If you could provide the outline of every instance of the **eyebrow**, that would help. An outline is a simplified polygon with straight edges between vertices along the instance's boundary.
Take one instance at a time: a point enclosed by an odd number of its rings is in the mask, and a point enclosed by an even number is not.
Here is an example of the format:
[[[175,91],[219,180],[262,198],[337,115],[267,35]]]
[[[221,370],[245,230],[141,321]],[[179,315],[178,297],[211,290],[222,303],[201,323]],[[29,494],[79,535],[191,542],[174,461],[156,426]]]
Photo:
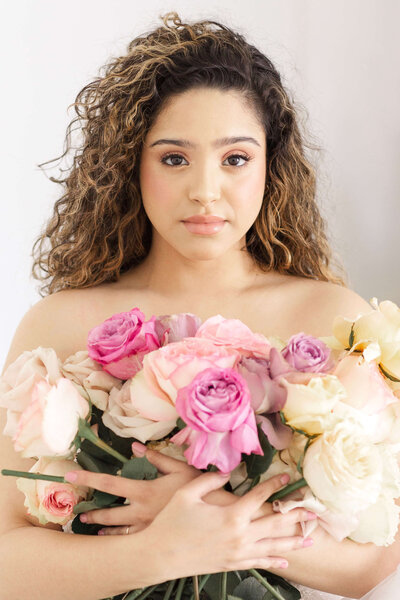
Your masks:
[[[234,137],[224,137],[213,141],[212,146],[215,148],[219,148],[228,145],[234,144],[240,142],[249,142],[258,146],[260,146],[260,144],[255,138],[246,136],[236,136]],[[164,138],[151,143],[149,147],[153,147],[157,145],[167,144],[171,144],[187,148],[195,148],[198,146],[185,139],[168,139]]]

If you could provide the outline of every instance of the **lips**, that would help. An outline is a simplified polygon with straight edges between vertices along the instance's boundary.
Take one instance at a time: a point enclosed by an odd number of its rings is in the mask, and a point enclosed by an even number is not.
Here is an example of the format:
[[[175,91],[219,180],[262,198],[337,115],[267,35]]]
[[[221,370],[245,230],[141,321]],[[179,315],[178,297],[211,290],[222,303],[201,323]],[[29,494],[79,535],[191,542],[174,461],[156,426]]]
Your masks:
[[[220,217],[212,215],[204,216],[197,215],[190,217],[182,222],[185,227],[189,233],[194,234],[198,236],[212,236],[222,231],[226,224],[226,220]]]
[[[190,217],[187,217],[189,218],[183,220],[184,222],[201,224],[220,223],[225,221],[226,220],[222,217],[217,216],[213,215],[194,215]]]

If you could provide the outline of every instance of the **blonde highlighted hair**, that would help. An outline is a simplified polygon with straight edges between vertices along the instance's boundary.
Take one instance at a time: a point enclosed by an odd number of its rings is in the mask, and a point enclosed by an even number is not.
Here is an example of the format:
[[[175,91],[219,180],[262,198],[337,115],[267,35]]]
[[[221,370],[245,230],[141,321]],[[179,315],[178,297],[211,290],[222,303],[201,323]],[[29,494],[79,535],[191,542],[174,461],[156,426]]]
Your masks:
[[[52,293],[62,289],[87,287],[118,279],[119,275],[137,265],[146,257],[151,245],[151,225],[142,205],[139,181],[139,166],[141,151],[146,134],[169,98],[194,87],[208,87],[241,92],[254,109],[265,129],[267,152],[266,184],[262,207],[256,220],[246,235],[246,249],[260,268],[343,284],[343,279],[331,269],[332,255],[315,197],[316,185],[315,170],[305,156],[305,144],[300,131],[295,109],[272,62],[238,33],[218,22],[205,20],[190,24],[182,22],[175,11],[161,17],[163,25],[131,42],[125,55],[114,59],[104,67],[104,74],[87,85],[78,93],[74,105],[76,116],[68,126],[64,156],[71,150],[71,133],[79,123],[82,142],[65,177],[51,180],[63,186],[63,194],[55,203],[53,215],[33,247],[33,274],[42,284],[42,293]]]

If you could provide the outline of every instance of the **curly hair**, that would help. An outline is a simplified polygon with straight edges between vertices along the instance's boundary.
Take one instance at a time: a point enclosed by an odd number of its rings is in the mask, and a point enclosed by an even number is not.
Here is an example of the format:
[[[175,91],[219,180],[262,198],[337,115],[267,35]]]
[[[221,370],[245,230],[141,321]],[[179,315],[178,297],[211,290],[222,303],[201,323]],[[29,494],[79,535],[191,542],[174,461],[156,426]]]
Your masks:
[[[77,122],[82,142],[65,177],[51,180],[63,186],[63,195],[56,201],[52,217],[33,246],[33,276],[42,282],[41,293],[51,293],[68,288],[82,288],[117,280],[122,273],[139,264],[148,254],[151,244],[151,225],[142,205],[139,178],[140,156],[146,134],[169,98],[194,87],[206,87],[239,91],[251,104],[265,129],[267,152],[266,184],[262,206],[256,220],[246,235],[246,249],[262,271],[270,270],[343,284],[343,279],[331,269],[332,255],[316,200],[316,183],[315,170],[305,155],[305,144],[299,128],[295,109],[276,69],[267,57],[238,33],[217,21],[205,20],[190,24],[182,22],[176,11],[160,16],[164,25],[130,41],[126,55],[112,59],[104,68],[105,72],[79,92],[73,105],[77,115],[67,127],[65,152],[56,160],[64,158],[71,149],[71,135]]]

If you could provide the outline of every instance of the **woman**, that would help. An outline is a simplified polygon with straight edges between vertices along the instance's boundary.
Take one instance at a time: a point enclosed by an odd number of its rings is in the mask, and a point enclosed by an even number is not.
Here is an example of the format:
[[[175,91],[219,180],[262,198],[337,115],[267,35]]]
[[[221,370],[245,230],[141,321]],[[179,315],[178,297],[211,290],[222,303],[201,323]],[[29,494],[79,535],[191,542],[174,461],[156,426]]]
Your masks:
[[[77,95],[76,110],[83,123],[83,142],[65,181],[65,193],[56,204],[53,218],[36,244],[35,272],[48,294],[27,313],[16,332],[5,366],[23,351],[40,345],[53,347],[62,359],[86,346],[87,331],[112,314],[138,306],[147,316],[191,311],[204,319],[218,313],[240,319],[255,331],[285,338],[301,330],[317,336],[329,333],[334,315],[354,316],[371,308],[365,301],[346,288],[330,268],[331,256],[315,201],[315,174],[306,157],[294,110],[272,63],[239,35],[220,24],[206,21],[189,25],[182,23],[175,12],[163,17],[164,26],[131,42],[127,54],[110,64],[104,76],[89,84]],[[215,474],[204,474],[151,451],[146,455],[165,475],[154,482],[134,482],[82,472],[76,476],[87,485],[119,493],[131,500],[122,517],[111,510],[86,514],[86,521],[107,524],[104,533],[131,533],[90,537],[59,535],[57,526],[38,527],[35,521],[27,519],[14,482],[1,481],[2,523],[0,549],[5,598],[99,598],[181,576],[259,566],[279,573],[289,563],[284,576],[308,587],[358,599],[397,568],[400,540],[387,549],[345,541],[339,544],[318,528],[311,543],[301,537],[299,521],[314,517],[301,511],[275,516],[263,501],[283,483],[274,479],[259,485],[241,500],[219,489],[225,481]],[[4,466],[27,470],[33,463],[18,458],[3,435]]]

